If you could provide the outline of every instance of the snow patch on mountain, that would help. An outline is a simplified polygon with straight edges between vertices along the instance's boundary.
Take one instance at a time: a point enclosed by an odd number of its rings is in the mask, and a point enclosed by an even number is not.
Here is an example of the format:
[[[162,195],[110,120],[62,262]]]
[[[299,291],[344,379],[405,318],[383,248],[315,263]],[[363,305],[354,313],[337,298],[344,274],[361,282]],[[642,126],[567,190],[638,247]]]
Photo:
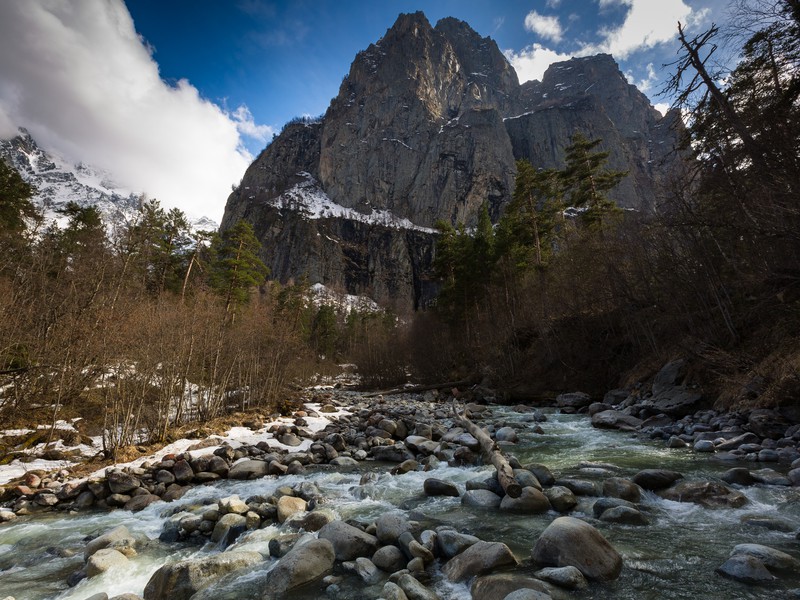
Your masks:
[[[340,218],[398,229],[410,229],[437,234],[437,230],[417,225],[405,218],[401,218],[386,210],[373,209],[370,214],[363,213],[351,208],[345,207],[331,200],[314,177],[305,171],[297,174],[302,180],[276,198],[271,201],[272,205],[282,210],[291,210],[301,212],[307,219]]]

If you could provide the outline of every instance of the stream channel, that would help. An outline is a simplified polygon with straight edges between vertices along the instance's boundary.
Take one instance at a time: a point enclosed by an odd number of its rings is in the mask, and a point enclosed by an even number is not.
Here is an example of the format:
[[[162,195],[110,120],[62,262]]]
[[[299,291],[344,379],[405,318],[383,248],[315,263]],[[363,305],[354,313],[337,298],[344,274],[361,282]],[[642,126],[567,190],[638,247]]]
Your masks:
[[[518,571],[534,573],[530,560],[531,549],[541,532],[559,514],[520,515],[462,507],[458,498],[426,498],[422,492],[424,479],[434,477],[454,482],[463,494],[466,480],[491,475],[492,467],[455,468],[444,465],[432,471],[389,475],[390,465],[362,461],[360,469],[342,472],[310,469],[307,475],[244,481],[228,480],[194,488],[181,499],[168,505],[160,501],[135,514],[122,510],[109,512],[53,513],[23,518],[0,527],[0,599],[11,595],[15,600],[68,599],[82,600],[102,591],[111,596],[128,592],[141,595],[152,573],[163,563],[218,551],[212,548],[158,542],[164,521],[182,506],[210,502],[236,493],[243,499],[258,494],[267,496],[278,487],[305,481],[315,481],[326,497],[325,505],[343,518],[368,523],[384,512],[401,510],[427,528],[445,524],[485,540],[506,542],[522,564]],[[653,599],[761,599],[790,598],[789,590],[800,588],[800,573],[785,574],[775,583],[764,586],[750,586],[721,577],[713,571],[725,561],[736,543],[757,543],[800,556],[800,543],[794,536],[800,525],[800,488],[759,485],[739,488],[750,501],[740,509],[707,509],[698,505],[664,500],[647,491],[640,505],[651,523],[645,526],[614,525],[594,520],[591,508],[596,498],[582,497],[572,515],[594,524],[621,554],[625,564],[620,578],[610,583],[591,583],[588,590],[562,593],[564,598]],[[519,444],[504,447],[523,463],[536,462],[548,466],[557,477],[572,476],[600,481],[611,476],[629,477],[645,468],[673,469],[688,478],[715,478],[736,464],[715,461],[711,455],[668,449],[660,442],[643,441],[625,432],[594,429],[586,416],[545,411],[544,435],[519,429]],[[67,576],[82,568],[85,537],[100,534],[120,524],[151,540],[122,572],[113,569],[70,588],[66,585]],[[275,562],[274,558],[230,580],[221,580],[205,598],[241,600],[260,597],[265,574]],[[318,587],[307,593],[291,595],[293,599],[320,598],[363,600],[379,598],[383,582],[369,588],[354,574],[346,574],[338,592],[328,596]],[[468,585],[447,583],[438,564],[431,567],[430,587],[444,600],[471,599]],[[267,557],[269,540],[282,532],[279,527],[271,526],[243,535],[232,548],[260,551]],[[749,514],[779,519],[791,526],[792,533],[775,531],[741,522]],[[503,407],[492,407],[494,418],[506,422],[520,421],[523,416]],[[366,470],[375,474],[367,484],[358,484]],[[775,468],[785,472],[785,464]]]

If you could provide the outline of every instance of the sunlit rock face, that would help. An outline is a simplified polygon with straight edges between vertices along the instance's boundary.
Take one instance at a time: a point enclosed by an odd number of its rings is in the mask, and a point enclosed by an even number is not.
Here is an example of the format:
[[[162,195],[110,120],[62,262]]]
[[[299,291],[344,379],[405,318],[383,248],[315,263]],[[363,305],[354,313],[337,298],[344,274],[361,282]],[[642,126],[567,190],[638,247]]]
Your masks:
[[[322,119],[289,124],[250,166],[240,185],[228,198],[222,229],[242,218],[252,222],[264,246],[262,254],[274,277],[283,281],[307,275],[311,284],[317,282],[403,308],[418,308],[430,302],[437,289],[430,276],[437,220],[473,225],[484,202],[496,221],[513,192],[516,159],[525,158],[540,167],[562,166],[564,151],[575,131],[604,139],[602,149],[610,151],[610,166],[631,173],[612,195],[621,206],[649,213],[657,210],[675,161],[676,133],[641,92],[627,82],[611,56],[601,55],[554,64],[540,81],[520,85],[516,74],[493,40],[480,36],[465,23],[449,17],[432,26],[422,13],[401,15],[385,36],[358,55]]]

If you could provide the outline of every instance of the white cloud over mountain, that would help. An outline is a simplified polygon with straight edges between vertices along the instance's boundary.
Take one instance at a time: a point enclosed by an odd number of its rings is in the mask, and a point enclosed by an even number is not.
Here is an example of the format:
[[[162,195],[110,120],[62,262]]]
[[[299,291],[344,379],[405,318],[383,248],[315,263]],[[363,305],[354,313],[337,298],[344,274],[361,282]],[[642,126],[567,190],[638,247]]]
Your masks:
[[[171,85],[162,80],[148,45],[137,35],[131,16],[122,0],[73,0],[66,2],[47,0],[0,2],[0,138],[12,137],[19,126],[26,127],[44,148],[51,148],[71,158],[93,164],[114,174],[124,186],[147,193],[169,207],[177,206],[193,216],[207,215],[219,221],[231,184],[238,182],[252,158],[241,144],[241,134],[265,141],[273,130],[255,123],[246,106],[230,113],[203,97],[187,79]]]
[[[554,16],[542,15],[534,10],[528,13],[525,18],[524,23],[526,30],[533,32],[543,38],[549,39],[555,42],[560,42],[563,36],[563,30],[558,17]]]

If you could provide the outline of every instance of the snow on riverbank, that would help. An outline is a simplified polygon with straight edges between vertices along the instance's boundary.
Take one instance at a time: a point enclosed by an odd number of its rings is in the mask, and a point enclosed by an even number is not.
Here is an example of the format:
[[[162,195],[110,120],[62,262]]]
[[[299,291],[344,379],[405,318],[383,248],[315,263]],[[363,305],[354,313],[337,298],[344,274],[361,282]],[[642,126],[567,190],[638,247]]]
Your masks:
[[[299,446],[290,446],[279,442],[269,430],[274,425],[294,425],[295,417],[281,417],[265,423],[263,427],[255,430],[247,427],[233,427],[223,435],[213,435],[208,438],[216,443],[189,452],[194,457],[212,453],[225,443],[235,448],[245,444],[254,445],[262,441],[268,443],[273,448],[299,452],[307,451],[313,441],[305,437]],[[0,486],[18,478],[31,471],[38,470],[49,472],[69,468],[81,462],[81,458],[88,458],[97,454],[102,447],[102,439],[93,437],[94,446],[83,444],[68,446],[60,440],[48,445],[48,450],[59,450],[66,453],[75,452],[75,460],[49,460],[42,458],[34,458],[28,462],[23,462],[17,459],[6,465],[0,465]],[[202,440],[194,439],[180,439],[155,452],[128,462],[105,467],[91,474],[89,478],[101,477],[110,469],[128,466],[136,467],[146,462],[154,462],[169,454],[180,454],[199,444]],[[341,409],[328,413],[322,413],[320,403],[308,403],[304,405],[308,416],[303,417],[307,424],[302,428],[312,433],[322,430],[335,418],[350,414],[348,410]],[[1,431],[0,436],[33,434],[35,429]],[[32,457],[43,452],[42,444],[30,448],[25,452]],[[57,428],[75,431],[73,424],[61,421]],[[44,429],[50,427],[38,427]]]

